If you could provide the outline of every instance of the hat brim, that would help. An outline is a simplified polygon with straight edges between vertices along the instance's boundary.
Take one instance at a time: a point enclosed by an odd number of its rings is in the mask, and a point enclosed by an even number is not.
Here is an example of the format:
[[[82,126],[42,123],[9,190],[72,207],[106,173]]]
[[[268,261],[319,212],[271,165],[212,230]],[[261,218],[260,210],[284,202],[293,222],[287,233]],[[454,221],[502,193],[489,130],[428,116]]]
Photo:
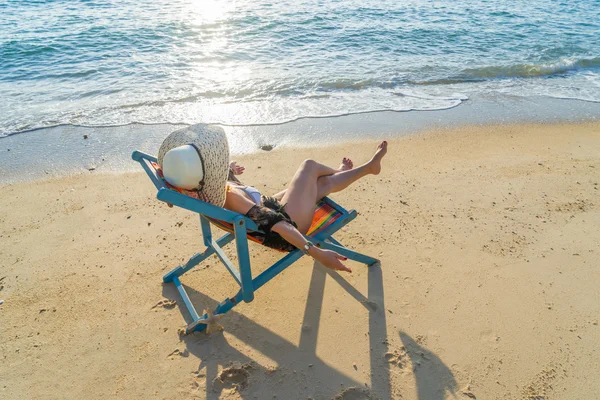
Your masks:
[[[220,127],[215,125],[197,124],[185,128],[171,133],[163,142],[158,153],[158,163],[162,166],[164,155],[170,150],[177,147],[190,144],[195,146],[198,150],[202,157],[204,165],[204,186],[198,193],[200,199],[208,203],[221,207],[225,204],[226,190],[226,184],[228,175],[229,153],[229,148],[227,138],[224,130]]]

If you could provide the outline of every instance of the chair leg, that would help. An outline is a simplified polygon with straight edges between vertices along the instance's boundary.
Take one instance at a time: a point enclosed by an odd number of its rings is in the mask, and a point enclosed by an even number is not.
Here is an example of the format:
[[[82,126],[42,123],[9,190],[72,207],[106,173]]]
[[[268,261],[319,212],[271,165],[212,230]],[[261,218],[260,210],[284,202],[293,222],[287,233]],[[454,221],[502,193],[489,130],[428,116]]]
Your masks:
[[[186,329],[186,334],[190,333],[189,327],[193,324],[197,323],[200,318],[185,289],[181,283],[178,277],[172,277],[172,281],[175,285],[178,291],[189,314],[193,321],[192,324],[188,325],[188,329]]]
[[[217,306],[213,313],[214,315],[225,314],[242,301],[243,301],[243,294],[241,289],[234,298],[227,298]],[[207,325],[201,322],[203,319],[207,318],[207,314],[203,314],[200,318],[196,313],[192,304],[193,313],[197,316],[194,317],[191,311],[190,313],[194,321],[187,326],[185,332],[186,336],[187,335],[194,332],[200,332],[206,329]],[[181,288],[180,293],[185,289]],[[190,311],[189,306],[187,311]],[[187,293],[185,296],[187,297]],[[185,303],[185,297],[184,300]]]
[[[203,261],[207,258],[215,253],[214,249],[210,246],[202,253],[198,253],[191,257],[185,265],[176,267],[165,275],[163,278],[163,282],[168,283],[173,281],[173,278],[178,277],[182,275],[186,272],[194,267]],[[217,244],[221,247],[223,247],[229,243],[234,239],[234,234],[228,233],[223,236],[217,240]]]
[[[199,316],[187,293],[178,278],[173,278],[173,282],[179,292],[185,306],[192,319],[192,323],[188,324],[185,330],[185,336],[193,332],[199,332],[204,330],[208,326],[202,322],[207,318],[207,314],[205,313],[201,316]],[[233,299],[228,298],[221,302],[214,311],[214,315],[223,314],[227,313],[244,298],[241,290]]]
[[[320,241],[318,244],[320,247],[334,251],[350,259],[367,265],[372,266],[380,262],[379,260],[369,256],[354,251],[347,248],[343,246],[333,238],[326,238],[332,243],[328,243],[324,241]]]

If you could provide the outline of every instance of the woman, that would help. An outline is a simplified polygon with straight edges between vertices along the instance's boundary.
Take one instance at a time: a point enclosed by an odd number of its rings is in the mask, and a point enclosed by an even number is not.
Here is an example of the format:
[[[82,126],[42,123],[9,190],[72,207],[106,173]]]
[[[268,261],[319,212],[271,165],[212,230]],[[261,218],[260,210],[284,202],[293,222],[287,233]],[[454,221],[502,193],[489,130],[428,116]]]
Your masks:
[[[253,220],[266,233],[264,245],[290,251],[295,247],[301,249],[328,268],[342,271],[353,272],[341,262],[347,259],[336,252],[316,247],[304,237],[312,222],[316,202],[332,193],[341,191],[357,180],[367,175],[378,175],[381,169],[381,161],[387,151],[387,142],[383,141],[378,147],[370,161],[356,168],[350,159],[344,159],[339,169],[334,169],[312,160],[305,160],[298,169],[287,189],[271,197],[261,196],[257,189],[243,184],[235,176],[243,173],[244,168],[233,161],[230,165],[231,169],[224,208],[243,214]]]

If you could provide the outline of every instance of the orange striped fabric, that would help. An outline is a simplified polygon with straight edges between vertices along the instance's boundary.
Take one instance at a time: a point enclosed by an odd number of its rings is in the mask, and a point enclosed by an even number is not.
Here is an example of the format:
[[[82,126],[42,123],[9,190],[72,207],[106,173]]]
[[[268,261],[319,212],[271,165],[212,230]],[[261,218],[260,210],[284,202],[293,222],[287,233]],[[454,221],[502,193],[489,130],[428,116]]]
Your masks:
[[[343,215],[340,212],[336,210],[324,201],[322,199],[317,205],[311,226],[310,227],[307,234],[309,236],[313,236],[319,233],[332,224]]]

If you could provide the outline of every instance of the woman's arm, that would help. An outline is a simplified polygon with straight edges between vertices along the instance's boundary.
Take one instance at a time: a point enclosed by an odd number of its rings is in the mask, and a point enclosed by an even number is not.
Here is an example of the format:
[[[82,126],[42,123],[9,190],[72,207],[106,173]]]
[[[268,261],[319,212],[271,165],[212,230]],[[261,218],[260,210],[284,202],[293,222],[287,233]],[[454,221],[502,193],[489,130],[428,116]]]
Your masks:
[[[353,271],[343,264],[340,260],[344,261],[348,259],[333,251],[321,249],[313,246],[308,250],[308,254],[328,268],[342,271],[351,272]],[[227,194],[224,208],[231,210],[244,215],[248,215],[248,211],[257,207],[264,211],[262,212],[276,214],[273,210],[261,206],[257,206],[250,200],[239,194],[235,193],[236,189],[232,189]],[[277,233],[288,242],[299,249],[303,250],[307,241],[304,237],[293,225],[288,222],[280,220],[272,226],[270,230]]]
[[[344,265],[340,260],[346,261],[347,258],[333,251],[319,248],[315,246],[311,246],[308,251],[308,254],[328,268],[341,271],[352,272],[350,268]],[[291,244],[302,250],[304,250],[307,241],[301,233],[291,224],[285,221],[281,221],[272,226],[271,230],[279,234],[284,239]]]

